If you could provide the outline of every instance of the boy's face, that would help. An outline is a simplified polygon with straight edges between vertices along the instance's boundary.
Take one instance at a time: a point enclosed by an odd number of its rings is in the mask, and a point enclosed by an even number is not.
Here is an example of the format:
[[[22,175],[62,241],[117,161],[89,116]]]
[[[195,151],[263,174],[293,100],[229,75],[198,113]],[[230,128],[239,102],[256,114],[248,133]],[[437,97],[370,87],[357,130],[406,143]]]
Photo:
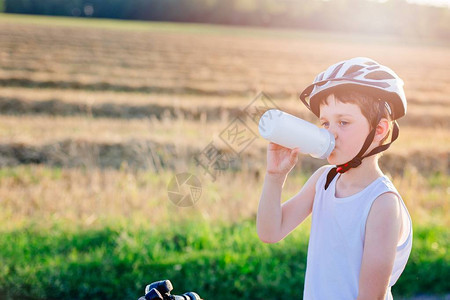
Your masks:
[[[359,107],[355,104],[347,103],[343,103],[339,101],[332,94],[327,97],[325,104],[320,105],[320,123],[322,127],[330,131],[335,136],[335,148],[327,159],[330,164],[339,165],[351,160],[357,155],[370,131],[369,122],[362,113]]]

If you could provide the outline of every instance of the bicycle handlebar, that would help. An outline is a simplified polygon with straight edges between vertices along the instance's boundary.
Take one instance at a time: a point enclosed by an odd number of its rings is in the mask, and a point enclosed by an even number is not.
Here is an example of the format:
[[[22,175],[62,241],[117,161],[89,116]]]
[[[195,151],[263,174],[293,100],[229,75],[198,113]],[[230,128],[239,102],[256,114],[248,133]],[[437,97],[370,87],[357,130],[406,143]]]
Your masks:
[[[199,295],[193,292],[188,292],[181,295],[171,295],[170,293],[173,289],[172,283],[168,280],[162,280],[160,281],[154,282],[146,286],[145,291],[145,296],[139,298],[138,300],[203,300]]]

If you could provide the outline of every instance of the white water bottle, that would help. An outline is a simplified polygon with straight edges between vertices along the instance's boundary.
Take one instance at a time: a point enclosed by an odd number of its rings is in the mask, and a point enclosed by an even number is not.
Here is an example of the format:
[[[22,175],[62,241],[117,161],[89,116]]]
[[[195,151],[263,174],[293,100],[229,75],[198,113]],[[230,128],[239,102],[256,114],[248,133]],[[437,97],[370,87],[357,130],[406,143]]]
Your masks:
[[[265,112],[260,119],[258,128],[261,136],[266,139],[272,142],[291,149],[296,147],[300,148],[300,152],[309,154],[313,157],[323,159],[327,158],[333,150],[335,146],[335,140],[333,135],[328,131],[313,124],[277,109],[272,109]]]

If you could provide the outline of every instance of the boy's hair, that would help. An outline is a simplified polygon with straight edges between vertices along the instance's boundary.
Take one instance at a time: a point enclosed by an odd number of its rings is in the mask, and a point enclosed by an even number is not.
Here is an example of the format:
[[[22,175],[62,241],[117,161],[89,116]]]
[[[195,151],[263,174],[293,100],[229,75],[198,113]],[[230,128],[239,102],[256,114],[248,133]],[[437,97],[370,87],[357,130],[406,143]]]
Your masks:
[[[327,93],[322,97],[319,100],[317,104],[319,106],[327,103],[327,99],[329,95],[333,94],[335,98],[339,101],[343,103],[349,103],[357,105],[360,109],[362,113],[369,123],[370,129],[371,130],[377,126],[377,119],[380,109],[379,100],[368,93],[364,93],[356,90],[346,89],[337,89],[333,91],[328,93]],[[381,114],[382,118],[386,118],[389,123],[389,128],[387,133],[385,137],[379,142],[381,146],[388,138],[392,130],[393,122],[390,114],[384,105]]]

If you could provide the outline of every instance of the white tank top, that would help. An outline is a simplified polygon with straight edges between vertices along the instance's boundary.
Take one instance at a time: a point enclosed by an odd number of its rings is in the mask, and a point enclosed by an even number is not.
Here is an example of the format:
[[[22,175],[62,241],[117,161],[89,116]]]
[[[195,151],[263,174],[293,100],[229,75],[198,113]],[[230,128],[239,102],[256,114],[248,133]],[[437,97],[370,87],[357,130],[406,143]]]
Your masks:
[[[360,192],[345,198],[335,198],[335,192],[336,182],[340,175],[339,173],[333,180],[327,190],[323,189],[330,166],[321,176],[316,185],[316,193],[313,204],[311,229],[308,248],[307,261],[303,299],[308,300],[353,300],[357,298],[358,292],[359,277],[362,259],[366,220],[373,202],[377,197],[386,192],[393,192],[399,197],[402,207],[403,231],[397,247],[397,251],[387,293],[385,300],[393,299],[390,289],[395,283],[404,269],[410,254],[412,245],[412,222],[408,211],[400,195],[390,180],[385,176],[379,177]]]

